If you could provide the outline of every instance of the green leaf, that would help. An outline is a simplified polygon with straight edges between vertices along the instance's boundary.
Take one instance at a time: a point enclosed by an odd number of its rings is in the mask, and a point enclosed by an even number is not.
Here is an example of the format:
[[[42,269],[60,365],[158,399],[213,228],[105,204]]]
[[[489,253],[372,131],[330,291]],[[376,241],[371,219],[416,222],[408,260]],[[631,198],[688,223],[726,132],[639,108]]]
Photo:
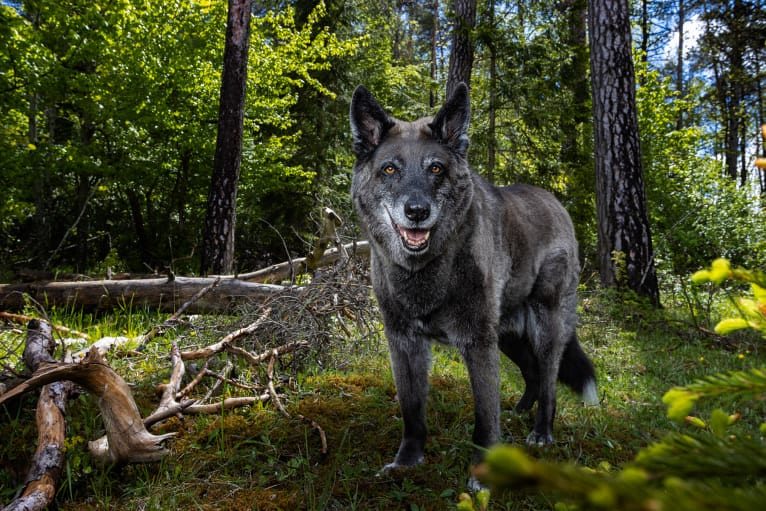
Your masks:
[[[724,435],[729,424],[729,415],[720,409],[717,409],[712,412],[710,422],[710,427],[712,432],[719,438],[723,438]]]
[[[684,421],[694,405],[698,395],[682,388],[674,388],[665,393],[662,399],[665,404],[669,407],[667,414],[669,418],[675,421],[680,422]]]
[[[728,318],[719,322],[715,327],[715,332],[721,335],[725,335],[730,333],[736,330],[744,329],[749,327],[748,321],[743,318]]]

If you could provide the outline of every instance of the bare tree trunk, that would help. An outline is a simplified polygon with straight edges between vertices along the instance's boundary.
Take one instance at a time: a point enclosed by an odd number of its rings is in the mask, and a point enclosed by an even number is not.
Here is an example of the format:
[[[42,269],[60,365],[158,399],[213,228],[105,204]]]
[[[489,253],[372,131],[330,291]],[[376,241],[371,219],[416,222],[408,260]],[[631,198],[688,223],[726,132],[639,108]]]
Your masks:
[[[433,83],[436,79],[437,61],[437,45],[439,25],[439,0],[433,0],[432,9],[433,7],[433,21],[431,43],[431,48],[430,77]],[[429,106],[432,108],[436,107],[437,99],[436,95],[432,88],[429,97]]]
[[[204,275],[210,272],[220,274],[233,272],[236,216],[236,202],[242,152],[244,110],[246,93],[251,8],[252,0],[229,0],[228,16],[221,89],[217,140],[213,174],[208,200],[206,221],[201,258],[201,271]]]
[[[684,96],[684,62],[685,8],[685,0],[678,0],[678,40],[676,68],[676,90],[680,99]],[[677,129],[680,130],[684,127],[683,111],[679,111],[677,122]]]
[[[490,182],[494,184],[495,178],[496,156],[496,121],[497,99],[497,48],[493,41],[488,41],[488,47],[490,55],[489,72],[489,86],[488,139],[487,177]],[[495,3],[491,0],[489,8],[489,23],[490,29],[494,34],[496,20],[495,11]]]
[[[454,0],[454,23],[452,31],[452,48],[450,54],[447,87],[447,97],[450,97],[456,86],[462,82],[470,87],[474,50],[472,33],[476,22],[476,0]]]
[[[595,165],[596,173],[596,195],[599,243],[599,263],[602,284],[609,287],[626,287],[647,298],[658,306],[660,302],[648,216],[639,142],[631,36],[628,0],[589,0],[590,56],[593,98]]]

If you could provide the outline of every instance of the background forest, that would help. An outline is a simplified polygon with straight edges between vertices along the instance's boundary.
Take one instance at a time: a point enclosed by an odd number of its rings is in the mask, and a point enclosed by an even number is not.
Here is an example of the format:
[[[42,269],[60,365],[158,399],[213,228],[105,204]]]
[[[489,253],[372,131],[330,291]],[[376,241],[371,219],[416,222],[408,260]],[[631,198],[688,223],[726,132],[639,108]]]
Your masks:
[[[296,275],[269,298],[234,304],[220,300],[226,314],[167,313],[124,300],[98,311],[36,302],[29,298],[12,314],[0,309],[0,438],[0,501],[15,509],[35,481],[37,395],[4,400],[33,377],[25,352],[42,318],[54,325],[56,357],[106,341],[107,366],[125,379],[148,429],[175,435],[151,464],[102,465],[87,443],[109,429],[100,400],[70,387],[55,481],[45,503],[61,509],[512,509],[756,509],[766,497],[766,371],[762,368],[766,319],[766,171],[766,107],[766,0],[635,0],[630,5],[642,178],[653,245],[647,265],[656,267],[662,304],[599,286],[598,139],[592,97],[588,4],[615,5],[597,0],[440,1],[294,0],[252,2],[234,270],[243,273],[307,254],[315,244],[324,206],[342,216],[341,242],[361,239],[349,198],[352,163],[348,108],[353,89],[364,83],[394,116],[405,119],[431,114],[444,101],[455,34],[472,42],[470,164],[496,185],[524,182],[552,190],[574,218],[582,260],[578,336],[596,364],[601,405],[586,408],[567,390],[560,390],[555,444],[546,448],[498,446],[479,469],[493,486],[493,495],[463,493],[470,470],[472,406],[464,365],[455,352],[434,347],[426,463],[397,478],[375,476],[398,444],[401,422],[378,314],[368,286],[368,262],[351,257],[332,267]],[[159,273],[169,286],[205,272],[201,254],[214,165],[227,25],[227,1],[121,0],[2,0],[0,12],[0,283],[66,274]],[[523,439],[532,419],[510,411],[523,386],[516,366],[506,363],[502,381],[503,439]],[[476,4],[476,27],[460,30],[455,7]],[[185,401],[187,407],[159,418],[153,411]],[[616,252],[612,262],[617,273],[629,266]]]
[[[0,151],[2,196],[0,200],[0,276],[7,282],[22,268],[95,272],[106,269],[146,272],[168,268],[184,274],[199,272],[199,251],[214,152],[226,14],[223,2],[75,2],[5,2],[0,9]],[[331,1],[258,2],[252,21],[243,157],[237,211],[236,269],[242,271],[287,258],[284,250],[303,255],[316,228],[316,211],[325,205],[350,218],[348,194],[351,163],[347,110],[352,89],[361,82],[374,91],[395,115],[406,118],[432,113],[444,98],[452,14],[448,2]],[[764,260],[766,225],[763,216],[764,174],[753,166],[753,158],[764,151],[759,126],[766,121],[764,82],[766,8],[761,0],[644,2],[632,3],[642,157],[658,268],[663,275],[686,273],[721,255],[743,264]],[[478,2],[472,87],[473,114],[471,160],[474,168],[496,183],[530,182],[554,191],[573,214],[586,264],[592,264],[596,241],[592,143],[584,1]]]

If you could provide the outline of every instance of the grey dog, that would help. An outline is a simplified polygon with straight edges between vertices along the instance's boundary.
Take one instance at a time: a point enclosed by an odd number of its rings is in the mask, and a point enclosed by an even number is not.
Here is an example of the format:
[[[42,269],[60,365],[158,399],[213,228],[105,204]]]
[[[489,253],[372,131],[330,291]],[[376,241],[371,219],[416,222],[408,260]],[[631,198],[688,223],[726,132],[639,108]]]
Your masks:
[[[597,402],[596,380],[593,365],[580,346],[575,333],[579,267],[577,244],[570,216],[552,194],[531,186],[494,187],[469,168],[467,160],[470,101],[467,87],[461,83],[435,116],[407,122],[390,117],[365,87],[358,86],[351,101],[350,119],[355,157],[351,193],[354,206],[370,240],[373,289],[381,310],[404,427],[401,443],[394,461],[383,468],[384,472],[396,467],[417,465],[423,461],[426,438],[426,404],[432,340],[457,347],[467,366],[473,393],[475,421],[473,463],[481,461],[484,449],[500,441],[499,349],[519,366],[527,387],[516,407],[519,411],[529,410],[538,402],[534,427],[526,442],[533,444],[552,444],[557,378],[582,395],[587,402]]]

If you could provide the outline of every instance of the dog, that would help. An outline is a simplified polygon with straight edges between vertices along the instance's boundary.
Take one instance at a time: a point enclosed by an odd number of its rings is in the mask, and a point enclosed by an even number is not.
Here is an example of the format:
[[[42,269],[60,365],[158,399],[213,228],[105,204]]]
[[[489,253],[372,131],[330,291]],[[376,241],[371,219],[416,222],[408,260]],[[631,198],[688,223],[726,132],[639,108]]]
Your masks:
[[[501,188],[493,186],[468,167],[467,160],[470,101],[467,86],[461,83],[435,116],[407,122],[390,117],[368,89],[358,85],[353,95],[349,112],[355,158],[351,189],[352,202],[371,246],[371,283],[381,312],[403,423],[403,434],[396,457],[381,472],[422,463],[427,434],[426,411],[432,340],[457,347],[468,369],[474,402],[473,463],[481,462],[485,450],[500,440],[499,350],[520,366],[526,390],[517,404],[517,411],[528,411],[538,402],[534,426],[526,442],[539,445],[552,443],[557,379],[571,387],[589,403],[598,402],[595,369],[576,338],[577,294],[579,275],[578,247],[570,217],[552,193],[523,184]]]

